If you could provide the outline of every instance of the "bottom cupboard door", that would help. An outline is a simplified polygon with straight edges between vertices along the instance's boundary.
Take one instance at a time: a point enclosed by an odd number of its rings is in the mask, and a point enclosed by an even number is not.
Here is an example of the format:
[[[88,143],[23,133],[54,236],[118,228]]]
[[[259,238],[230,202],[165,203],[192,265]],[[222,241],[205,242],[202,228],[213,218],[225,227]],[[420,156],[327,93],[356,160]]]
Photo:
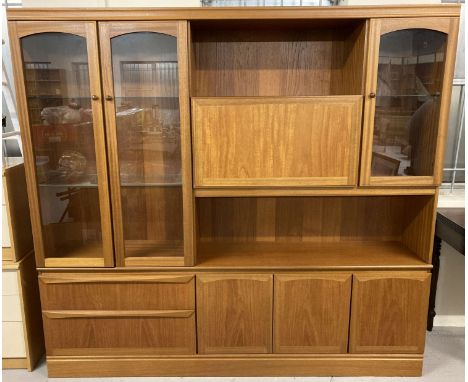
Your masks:
[[[423,353],[424,349],[431,273],[425,272],[368,272],[370,273],[354,274],[353,279],[350,341],[350,353]]]
[[[203,274],[196,277],[198,339],[198,350],[199,354],[258,353],[271,353],[272,329],[272,306],[273,276],[268,274],[233,274],[207,275]]]
[[[351,274],[339,273],[334,274],[326,273],[312,273],[308,274],[279,274],[274,276],[274,353],[347,353],[351,290]]]
[[[195,354],[196,350],[195,323],[194,311],[123,312],[109,312],[101,311],[91,312],[69,311],[47,311],[43,312],[46,347],[48,356],[73,355],[130,355],[173,354]]]

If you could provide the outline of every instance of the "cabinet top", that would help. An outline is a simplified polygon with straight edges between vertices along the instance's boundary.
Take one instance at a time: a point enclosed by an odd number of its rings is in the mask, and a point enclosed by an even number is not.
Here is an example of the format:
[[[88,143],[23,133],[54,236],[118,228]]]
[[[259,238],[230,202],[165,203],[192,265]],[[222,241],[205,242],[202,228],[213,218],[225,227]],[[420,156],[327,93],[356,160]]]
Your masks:
[[[207,7],[185,8],[25,8],[11,9],[7,11],[8,20],[12,21],[29,20],[127,20],[202,20],[245,19],[351,19],[378,18],[421,17],[459,17],[461,5],[457,4],[442,4],[430,5],[425,4],[421,5],[371,6],[307,7]]]

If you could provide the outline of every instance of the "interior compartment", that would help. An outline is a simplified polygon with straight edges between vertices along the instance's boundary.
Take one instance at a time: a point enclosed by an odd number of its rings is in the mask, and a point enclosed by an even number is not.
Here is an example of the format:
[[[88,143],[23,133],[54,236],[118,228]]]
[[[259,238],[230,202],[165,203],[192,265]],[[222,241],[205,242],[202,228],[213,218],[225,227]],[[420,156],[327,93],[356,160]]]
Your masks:
[[[302,96],[357,95],[363,93],[364,65],[366,38],[366,20],[282,20],[276,21],[252,20],[214,21],[191,21],[191,96]]]
[[[430,263],[433,222],[433,211],[435,196],[339,196],[317,197],[265,197],[197,198],[198,238],[198,265],[207,266],[252,267],[306,267],[341,268],[375,266],[387,266],[427,267]]]

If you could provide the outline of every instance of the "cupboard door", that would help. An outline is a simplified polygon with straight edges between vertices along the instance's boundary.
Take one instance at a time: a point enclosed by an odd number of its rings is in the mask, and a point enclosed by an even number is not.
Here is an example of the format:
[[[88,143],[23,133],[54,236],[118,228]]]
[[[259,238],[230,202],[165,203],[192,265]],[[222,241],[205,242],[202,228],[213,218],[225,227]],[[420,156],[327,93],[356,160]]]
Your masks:
[[[194,154],[194,175],[196,187],[221,187],[232,186],[237,187],[260,186],[276,187],[287,186],[348,186],[355,185],[357,181],[358,156],[361,126],[362,96],[330,96],[326,97],[244,97],[192,98]]]
[[[458,26],[458,18],[414,18],[412,19],[376,19],[371,21],[370,27],[371,45],[369,50],[364,119],[363,148],[361,167],[361,185],[435,185],[440,183],[451,90]]]
[[[184,251],[187,256],[187,265],[193,265],[191,238],[191,191],[190,134],[188,111],[186,38],[187,24],[183,22],[105,22],[99,23],[108,143],[115,238],[115,246],[117,261],[120,266],[184,265]]]
[[[422,272],[390,272],[374,273],[354,274],[353,281],[351,319],[350,340],[350,353],[423,353],[424,349],[429,293],[431,274]]]
[[[113,266],[113,254],[112,233],[102,113],[96,24],[92,22],[9,22],[12,52],[14,61],[17,96],[22,133],[37,265],[57,267],[76,266],[86,267]]]
[[[251,274],[247,275],[231,274],[223,274],[221,275],[197,275],[196,281],[197,305],[198,347],[199,354],[262,353],[271,353],[272,341],[272,301],[273,275]]]
[[[274,276],[274,353],[347,353],[351,290],[351,274],[318,274],[303,274],[283,274]]]

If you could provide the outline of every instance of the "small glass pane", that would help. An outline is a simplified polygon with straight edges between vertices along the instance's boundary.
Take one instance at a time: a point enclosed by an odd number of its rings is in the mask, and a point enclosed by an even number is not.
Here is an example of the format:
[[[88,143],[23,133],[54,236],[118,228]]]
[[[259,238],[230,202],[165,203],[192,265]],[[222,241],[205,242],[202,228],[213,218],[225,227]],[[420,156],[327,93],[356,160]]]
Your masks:
[[[140,32],[127,34],[113,38],[111,43],[119,161],[123,223],[126,257],[183,256],[181,164],[180,124],[178,88],[177,40],[173,36],[151,32]]]
[[[422,29],[408,29],[381,35],[379,57],[377,92],[374,127],[372,165],[371,176],[433,176],[438,127],[438,121],[440,105],[440,94],[442,87],[447,35],[437,31]]]
[[[39,186],[40,204],[46,257],[102,257],[102,240],[95,151],[90,93],[86,39],[79,36],[62,33],[42,33],[21,38],[24,72],[33,147],[36,160],[36,170]]]

